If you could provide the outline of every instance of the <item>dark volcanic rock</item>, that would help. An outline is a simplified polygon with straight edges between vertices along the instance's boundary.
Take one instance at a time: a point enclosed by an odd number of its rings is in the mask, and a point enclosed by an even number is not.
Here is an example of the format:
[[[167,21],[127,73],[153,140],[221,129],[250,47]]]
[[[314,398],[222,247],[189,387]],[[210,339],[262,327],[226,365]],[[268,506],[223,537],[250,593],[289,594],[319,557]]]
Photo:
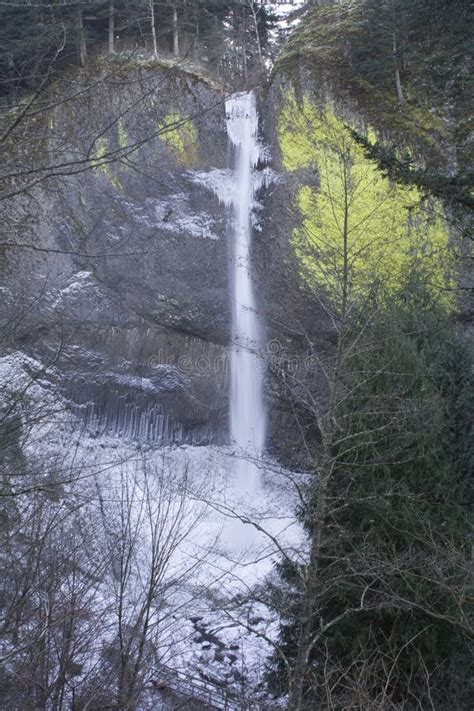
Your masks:
[[[35,200],[18,202],[14,209],[26,217],[23,242],[34,245],[34,250],[9,250],[4,264],[5,322],[15,323],[9,343],[46,361],[54,357],[56,368],[64,373],[64,389],[74,410],[84,415],[95,432],[116,430],[125,437],[123,418],[131,417],[128,435],[155,428],[154,441],[174,441],[211,442],[225,440],[227,427],[228,280],[226,230],[227,215],[213,194],[194,180],[195,172],[226,167],[227,139],[221,92],[197,77],[155,66],[129,68],[125,76],[98,80],[84,95],[55,109],[50,120],[55,136],[48,147],[52,154],[59,143],[65,160],[70,156],[94,156],[93,169],[53,179],[34,192]],[[103,156],[118,151],[123,157],[119,162],[101,163]],[[188,117],[190,121],[160,136],[158,131]]]

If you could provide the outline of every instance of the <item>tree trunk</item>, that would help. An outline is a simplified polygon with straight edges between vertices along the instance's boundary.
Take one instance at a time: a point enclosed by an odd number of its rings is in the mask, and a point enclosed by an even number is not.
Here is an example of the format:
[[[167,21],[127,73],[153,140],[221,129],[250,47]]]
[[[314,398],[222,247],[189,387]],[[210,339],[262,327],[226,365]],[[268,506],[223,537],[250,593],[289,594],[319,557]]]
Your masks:
[[[257,49],[260,61],[263,65],[263,56],[261,44],[260,39],[258,24],[257,12],[255,8],[255,4],[254,0],[249,0],[249,3],[252,14],[254,25],[255,34]]]
[[[114,0],[110,0],[109,7],[109,12],[108,35],[108,50],[109,54],[114,54],[115,50],[114,43],[115,19],[114,4]]]
[[[347,310],[349,283],[349,213],[350,191],[349,158],[343,159],[344,191],[344,209],[343,232],[343,274],[342,295],[341,314],[343,319],[345,318]]]
[[[339,396],[343,351],[343,345],[346,316],[349,281],[348,250],[349,218],[349,190],[348,157],[343,157],[344,183],[344,213],[343,244],[344,256],[341,322],[333,373],[331,380],[329,401],[325,415],[317,420],[322,439],[321,463],[316,474],[318,481],[317,503],[313,518],[314,523],[311,540],[310,556],[308,562],[306,583],[303,595],[301,616],[296,658],[290,685],[288,708],[292,711],[303,711],[306,688],[309,684],[310,658],[316,641],[314,625],[317,608],[319,564],[328,507],[327,492],[330,481],[334,473],[335,461],[332,450],[334,433],[334,423]]]
[[[393,57],[395,69],[395,79],[397,94],[398,101],[401,105],[405,101],[402,88],[399,65],[398,54],[397,41],[395,32],[393,32]]]
[[[404,103],[405,100],[402,88],[400,76],[400,72],[398,67],[397,65],[395,72],[395,76],[397,93],[397,97],[400,104]]]
[[[309,662],[314,643],[314,621],[316,612],[318,575],[319,563],[327,510],[327,487],[333,473],[334,464],[330,449],[332,438],[331,428],[329,433],[324,436],[325,441],[323,459],[320,471],[320,484],[317,504],[314,516],[314,529],[312,537],[306,587],[303,598],[303,607],[301,617],[301,624],[298,642],[297,653],[290,687],[288,708],[294,711],[301,711],[304,707],[305,688],[308,680]]]
[[[195,33],[193,41],[193,48],[192,53],[193,59],[196,59],[198,55],[199,32],[199,22],[198,15],[196,12],[195,21]]]
[[[153,55],[156,60],[158,57],[158,53],[156,33],[155,22],[154,0],[149,0],[150,14],[151,31],[152,35],[153,47]]]
[[[86,45],[84,29],[83,20],[82,7],[79,6],[77,9],[77,22],[78,44],[79,62],[81,67],[85,66],[87,58],[87,49]]]
[[[173,31],[173,52],[174,56],[178,57],[180,53],[179,50],[179,43],[178,20],[178,15],[176,5],[174,4],[172,9],[173,15],[172,19]]]
[[[247,51],[247,30],[246,15],[245,8],[243,8],[242,25],[242,63],[245,87],[248,83],[248,74]]]

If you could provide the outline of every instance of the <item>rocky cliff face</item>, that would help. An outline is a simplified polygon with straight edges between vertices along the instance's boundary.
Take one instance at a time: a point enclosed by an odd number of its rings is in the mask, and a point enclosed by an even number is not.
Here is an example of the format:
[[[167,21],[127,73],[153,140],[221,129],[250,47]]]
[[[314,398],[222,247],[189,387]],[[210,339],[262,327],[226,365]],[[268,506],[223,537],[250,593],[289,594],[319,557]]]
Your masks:
[[[9,249],[5,256],[6,301],[5,324],[13,324],[9,342],[49,363],[53,360],[64,378],[65,390],[75,412],[82,413],[92,431],[115,431],[124,436],[140,436],[155,442],[221,442],[227,435],[228,291],[226,213],[210,190],[198,183],[197,174],[227,167],[227,143],[222,92],[218,86],[192,71],[172,70],[154,64],[145,67],[133,66],[101,78],[99,69],[95,76],[82,77],[90,88],[51,113],[43,150],[57,160],[57,152],[67,145],[64,161],[81,156],[92,157],[94,169],[52,178],[14,208],[23,221],[23,242],[33,248]],[[120,161],[108,162],[120,154]]]

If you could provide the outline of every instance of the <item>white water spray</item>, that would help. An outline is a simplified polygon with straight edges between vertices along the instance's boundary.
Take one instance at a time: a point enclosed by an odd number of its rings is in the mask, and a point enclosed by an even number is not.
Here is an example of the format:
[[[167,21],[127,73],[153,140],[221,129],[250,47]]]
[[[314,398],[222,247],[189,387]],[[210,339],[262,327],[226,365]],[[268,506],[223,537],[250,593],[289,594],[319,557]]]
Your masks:
[[[239,488],[244,493],[255,491],[259,485],[259,475],[255,460],[262,456],[265,447],[266,425],[266,411],[263,392],[264,362],[262,356],[262,328],[256,307],[251,271],[252,211],[259,182],[255,168],[261,155],[258,139],[258,118],[254,92],[235,94],[226,101],[227,127],[229,140],[234,149],[235,157],[234,171],[235,177],[235,193],[232,200],[233,220],[231,258],[232,352],[231,363],[230,428],[231,438],[237,446]]]

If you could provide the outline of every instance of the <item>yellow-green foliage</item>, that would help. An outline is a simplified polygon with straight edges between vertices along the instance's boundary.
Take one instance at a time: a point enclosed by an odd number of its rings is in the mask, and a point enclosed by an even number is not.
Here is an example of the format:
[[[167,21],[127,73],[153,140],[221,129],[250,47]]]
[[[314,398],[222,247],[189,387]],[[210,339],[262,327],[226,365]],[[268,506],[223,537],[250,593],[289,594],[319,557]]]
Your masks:
[[[401,286],[414,266],[428,276],[431,286],[440,296],[448,278],[446,271],[449,261],[448,234],[443,221],[441,205],[435,201],[423,205],[419,189],[394,184],[381,174],[375,163],[366,158],[345,124],[330,106],[320,113],[307,97],[298,104],[293,93],[285,94],[278,125],[279,139],[284,169],[291,172],[301,170],[302,184],[296,192],[296,202],[302,222],[294,231],[292,240],[301,268],[303,278],[309,283],[325,289],[336,303],[365,294],[376,288],[392,292]],[[317,179],[311,182],[311,172]]]
[[[118,125],[117,132],[119,148],[124,149],[127,147],[128,143],[128,138],[122,120],[119,120]]]
[[[172,153],[177,163],[184,166],[191,166],[196,164],[198,157],[198,133],[196,128],[191,120],[182,117],[177,113],[166,115],[162,123],[158,126],[158,130],[163,132],[159,136],[167,145]]]
[[[95,170],[100,172],[109,179],[112,184],[117,190],[121,190],[122,186],[118,178],[114,176],[110,168],[110,164],[106,162],[106,158],[108,151],[108,145],[107,140],[103,137],[99,137],[96,141],[95,146],[96,146],[93,158],[91,162]]]

